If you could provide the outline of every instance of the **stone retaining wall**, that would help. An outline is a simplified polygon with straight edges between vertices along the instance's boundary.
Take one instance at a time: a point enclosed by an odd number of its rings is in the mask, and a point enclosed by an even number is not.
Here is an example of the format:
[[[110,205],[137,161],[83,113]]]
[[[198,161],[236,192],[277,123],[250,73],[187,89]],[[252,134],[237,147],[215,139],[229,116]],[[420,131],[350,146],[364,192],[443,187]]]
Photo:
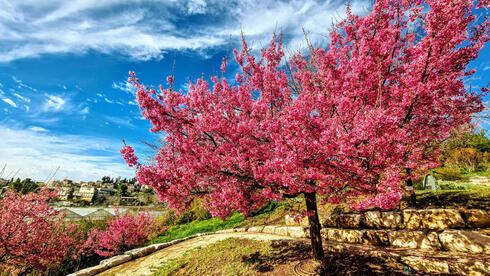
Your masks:
[[[426,230],[436,230],[441,231],[449,229],[461,229],[490,228],[490,212],[486,210],[476,209],[425,209],[421,210],[415,209],[406,209],[401,211],[389,211],[385,212],[377,211],[368,211],[360,213],[342,214],[336,214],[321,218],[322,225],[326,228],[363,229],[389,229]],[[291,215],[286,215],[285,220],[286,225],[290,226],[298,224]],[[308,226],[308,222],[305,217],[298,223],[303,226]]]

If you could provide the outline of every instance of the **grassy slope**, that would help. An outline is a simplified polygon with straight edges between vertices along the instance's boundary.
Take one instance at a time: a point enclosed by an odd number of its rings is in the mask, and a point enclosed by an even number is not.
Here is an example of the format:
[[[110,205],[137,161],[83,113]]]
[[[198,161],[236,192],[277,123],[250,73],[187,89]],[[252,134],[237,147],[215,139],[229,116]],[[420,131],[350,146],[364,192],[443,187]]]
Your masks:
[[[194,221],[186,224],[173,226],[168,229],[166,235],[160,236],[150,242],[153,243],[161,243],[168,242],[172,240],[183,238],[189,236],[200,233],[209,232],[214,232],[220,230],[229,228],[233,228],[238,225],[243,221],[244,217],[242,214],[237,213],[223,221],[219,218],[214,218],[206,220],[200,221]]]

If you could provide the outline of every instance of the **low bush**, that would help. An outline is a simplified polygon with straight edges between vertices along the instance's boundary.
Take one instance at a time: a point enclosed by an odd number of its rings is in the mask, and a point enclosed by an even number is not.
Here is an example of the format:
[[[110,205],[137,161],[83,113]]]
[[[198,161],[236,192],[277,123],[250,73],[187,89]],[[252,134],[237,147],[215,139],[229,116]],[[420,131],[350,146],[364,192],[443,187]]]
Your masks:
[[[225,229],[234,227],[241,223],[244,219],[243,214],[235,213],[234,215],[228,218],[224,221],[219,218],[215,218],[199,221],[193,221],[187,224],[180,225],[176,225],[171,227],[166,231],[165,235],[160,236],[150,242],[153,243],[162,243],[194,235],[199,233],[212,232]]]
[[[122,215],[119,215],[116,210],[116,219],[107,222],[108,226],[105,230],[96,229],[98,228],[92,229],[88,236],[88,238],[82,246],[80,250],[80,255],[90,255],[95,253],[101,256],[106,257],[112,256],[123,252],[127,250],[144,244],[147,240],[153,226],[154,218],[144,211],[137,216],[134,216],[128,212]]]
[[[447,180],[451,181],[462,180],[465,178],[461,172],[462,171],[458,168],[452,167],[442,167],[435,170],[434,171],[436,178],[443,180]]]

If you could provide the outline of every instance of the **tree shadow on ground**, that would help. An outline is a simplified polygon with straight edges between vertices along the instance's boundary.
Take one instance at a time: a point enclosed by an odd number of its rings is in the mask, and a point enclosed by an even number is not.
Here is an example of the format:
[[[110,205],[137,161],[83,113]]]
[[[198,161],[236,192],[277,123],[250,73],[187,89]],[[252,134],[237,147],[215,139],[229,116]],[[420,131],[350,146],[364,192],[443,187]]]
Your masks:
[[[392,260],[370,257],[358,251],[349,250],[345,250],[341,252],[325,252],[328,266],[323,275],[406,275],[411,273],[408,269],[401,264]],[[269,254],[263,255],[258,251],[247,256],[242,256],[242,261],[249,264],[254,271],[261,273],[268,273],[273,272],[275,268],[282,265],[295,264],[299,262],[307,262],[312,261],[312,257],[311,246],[305,241],[278,240],[271,243],[272,250]]]

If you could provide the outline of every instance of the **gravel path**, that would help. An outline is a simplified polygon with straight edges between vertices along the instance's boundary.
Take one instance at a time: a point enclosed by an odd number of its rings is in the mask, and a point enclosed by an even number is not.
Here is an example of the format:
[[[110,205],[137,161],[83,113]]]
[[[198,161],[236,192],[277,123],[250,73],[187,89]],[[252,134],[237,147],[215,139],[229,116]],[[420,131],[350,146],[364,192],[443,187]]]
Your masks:
[[[133,275],[137,276],[142,275],[151,275],[156,271],[155,267],[157,267],[164,261],[181,256],[188,250],[198,247],[203,247],[228,238],[245,238],[266,241],[274,240],[293,239],[294,238],[270,234],[260,233],[235,232],[233,233],[222,233],[198,237],[176,244],[155,252],[147,256],[137,259],[131,261],[112,268],[97,275],[102,275],[106,276],[113,275]]]

